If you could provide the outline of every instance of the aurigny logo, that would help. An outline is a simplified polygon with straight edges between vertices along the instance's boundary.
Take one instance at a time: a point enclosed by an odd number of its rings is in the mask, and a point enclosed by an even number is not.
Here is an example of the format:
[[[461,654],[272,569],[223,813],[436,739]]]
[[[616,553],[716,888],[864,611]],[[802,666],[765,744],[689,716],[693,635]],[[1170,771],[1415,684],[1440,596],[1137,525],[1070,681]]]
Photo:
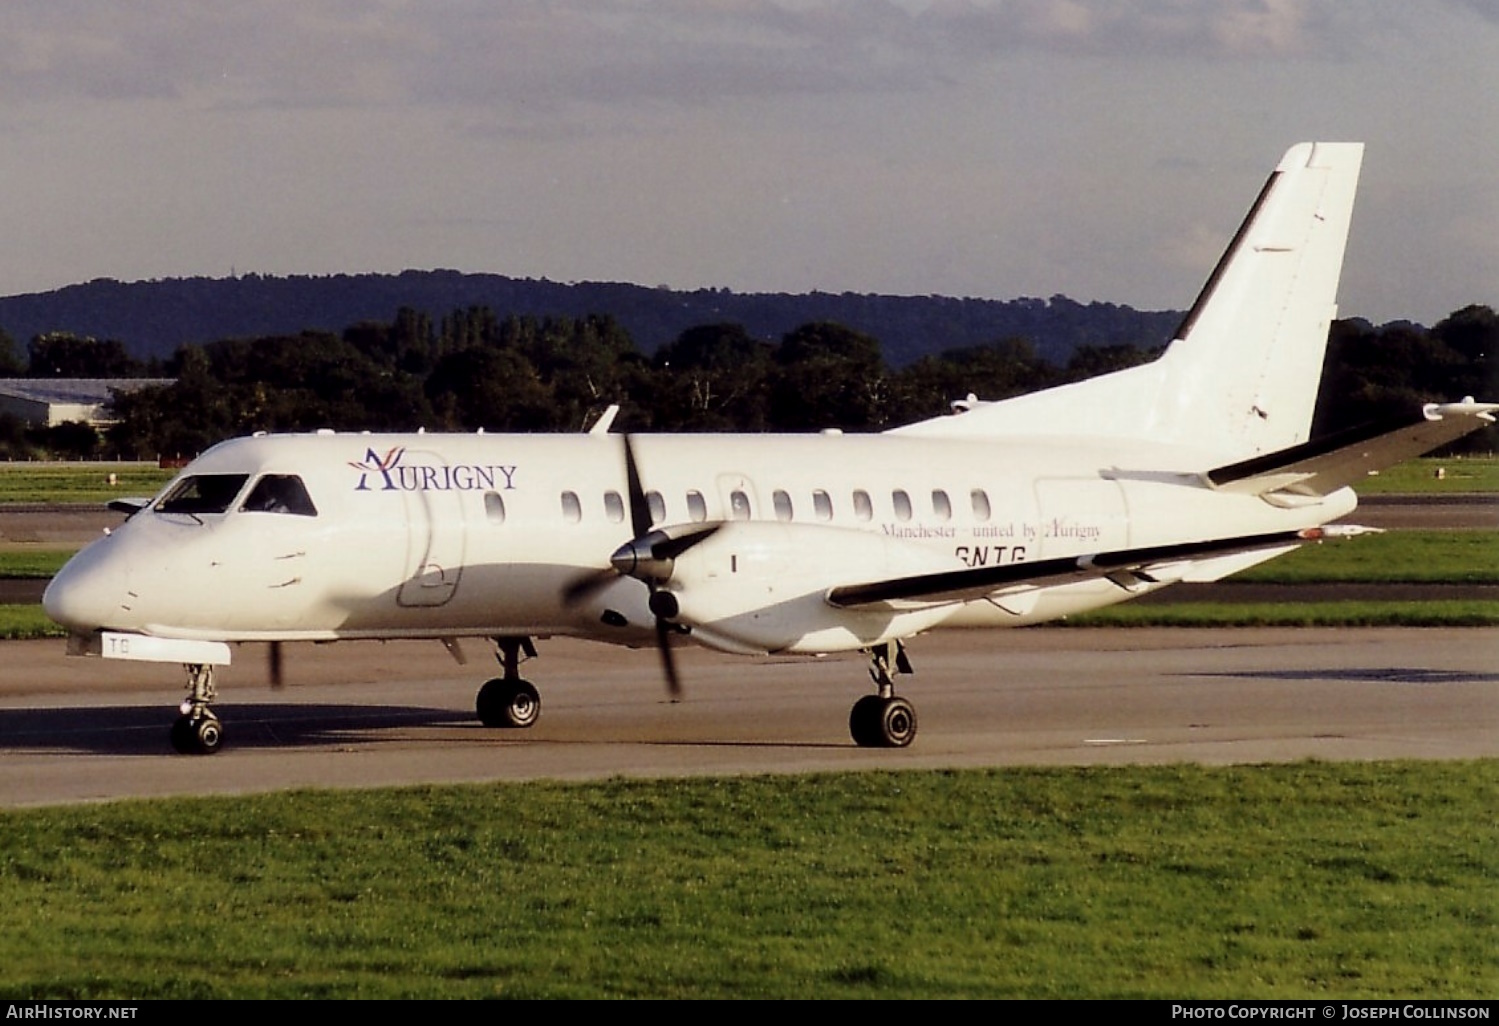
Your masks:
[[[510,490],[514,488],[513,478],[517,467],[513,465],[441,464],[403,464],[406,448],[397,445],[382,455],[368,448],[364,460],[358,462],[350,461],[349,466],[361,472],[355,491],[445,491]],[[378,475],[379,486],[373,489],[369,483],[371,475]]]

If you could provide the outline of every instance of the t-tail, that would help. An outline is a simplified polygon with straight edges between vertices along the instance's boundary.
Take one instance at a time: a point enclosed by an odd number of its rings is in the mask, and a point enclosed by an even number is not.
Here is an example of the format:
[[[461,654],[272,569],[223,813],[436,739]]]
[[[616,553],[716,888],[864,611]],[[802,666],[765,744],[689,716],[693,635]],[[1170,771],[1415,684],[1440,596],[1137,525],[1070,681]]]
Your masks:
[[[1270,177],[1163,356],[1153,363],[996,403],[980,404],[960,415],[938,418],[896,430],[900,433],[931,436],[1101,436],[1189,447],[1226,463],[1290,448],[1308,440],[1336,296],[1363,150],[1359,143],[1304,143],[1290,148]]]

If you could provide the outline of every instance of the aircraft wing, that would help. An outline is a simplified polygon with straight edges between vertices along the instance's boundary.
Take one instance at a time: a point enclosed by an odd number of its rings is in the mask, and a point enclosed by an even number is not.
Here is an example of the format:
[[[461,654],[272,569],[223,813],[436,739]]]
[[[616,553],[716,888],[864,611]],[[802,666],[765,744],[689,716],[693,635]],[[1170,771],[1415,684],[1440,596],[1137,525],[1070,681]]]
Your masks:
[[[936,604],[980,599],[1010,589],[1034,588],[1105,576],[1126,589],[1137,585],[1182,580],[1181,567],[1191,561],[1288,548],[1338,533],[1335,528],[1311,529],[1145,547],[1028,562],[930,573],[831,588],[825,600],[839,608],[862,607],[898,602]]]
[[[1319,498],[1361,480],[1373,472],[1423,454],[1494,422],[1493,412],[1499,409],[1499,404],[1474,402],[1470,397],[1459,403],[1427,404],[1416,417],[1364,426],[1310,441],[1297,446],[1209,471],[1205,478],[1215,490],[1262,496],[1273,502],[1279,500],[1291,504],[1299,500]]]

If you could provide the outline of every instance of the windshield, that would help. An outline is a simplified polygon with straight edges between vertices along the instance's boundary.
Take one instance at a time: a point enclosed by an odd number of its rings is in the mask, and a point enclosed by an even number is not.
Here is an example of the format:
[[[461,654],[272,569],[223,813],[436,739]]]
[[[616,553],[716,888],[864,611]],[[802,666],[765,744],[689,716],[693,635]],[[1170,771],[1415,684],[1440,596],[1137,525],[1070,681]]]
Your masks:
[[[240,508],[241,512],[260,512],[290,514],[305,516],[317,516],[317,511],[302,481],[298,476],[269,474],[260,478]]]
[[[218,514],[225,513],[248,479],[248,474],[210,474],[197,475],[183,479],[167,492],[154,508],[156,512],[187,514]]]

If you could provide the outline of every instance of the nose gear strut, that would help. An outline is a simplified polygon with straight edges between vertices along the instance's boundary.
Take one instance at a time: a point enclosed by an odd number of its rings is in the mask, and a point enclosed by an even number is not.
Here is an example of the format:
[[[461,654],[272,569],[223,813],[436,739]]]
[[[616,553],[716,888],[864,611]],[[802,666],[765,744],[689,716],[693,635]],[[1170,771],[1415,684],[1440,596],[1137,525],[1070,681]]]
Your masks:
[[[172,727],[170,736],[173,749],[182,754],[213,754],[221,747],[223,735],[222,725],[209,706],[216,699],[213,664],[186,664],[188,697],[180,705],[181,714]]]

